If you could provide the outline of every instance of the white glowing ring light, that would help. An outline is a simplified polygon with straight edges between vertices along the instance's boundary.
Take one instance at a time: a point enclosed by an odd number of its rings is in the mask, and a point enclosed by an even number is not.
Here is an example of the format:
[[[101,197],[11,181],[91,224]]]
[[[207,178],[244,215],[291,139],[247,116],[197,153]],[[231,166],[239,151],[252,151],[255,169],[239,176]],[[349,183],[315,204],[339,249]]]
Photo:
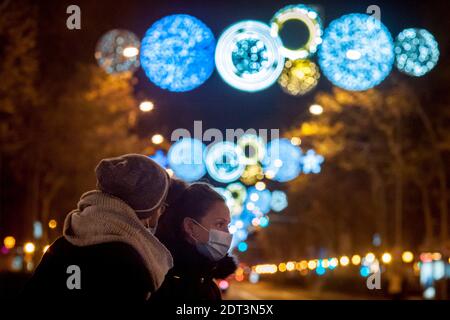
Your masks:
[[[238,139],[237,143],[241,148],[244,152],[244,161],[246,165],[254,165],[263,160],[265,156],[266,150],[266,146],[264,140],[260,137],[254,134],[245,134]],[[252,152],[247,156],[245,153],[245,148],[247,147],[251,148],[250,152]]]
[[[215,61],[218,72],[225,82],[231,86],[241,90],[252,92],[262,90],[270,86],[277,80],[283,69],[284,63],[284,58],[278,49],[283,45],[279,37],[271,37],[270,26],[258,21],[249,20],[236,23],[225,30],[218,40],[215,55]],[[250,63],[248,65],[256,63],[260,66],[257,70],[240,70],[236,64],[233,57],[238,54],[239,48],[243,47],[239,45],[247,41],[256,42],[248,51]],[[252,60],[253,57],[263,61]],[[253,53],[254,49],[259,51]]]
[[[206,168],[210,176],[215,180],[219,182],[226,183],[237,180],[243,172],[245,168],[244,162],[242,160],[244,156],[242,149],[236,145],[230,142],[220,142],[213,145],[207,149],[205,157]]]
[[[278,37],[280,31],[285,23],[290,20],[296,20],[305,24],[309,32],[309,37],[306,43],[298,49],[289,49],[282,44],[280,48],[282,55],[291,60],[304,59],[314,54],[317,50],[318,45],[322,43],[322,35],[323,33],[321,21],[316,10],[304,5],[290,5],[279,10],[274,16],[271,21],[271,33],[273,37]]]

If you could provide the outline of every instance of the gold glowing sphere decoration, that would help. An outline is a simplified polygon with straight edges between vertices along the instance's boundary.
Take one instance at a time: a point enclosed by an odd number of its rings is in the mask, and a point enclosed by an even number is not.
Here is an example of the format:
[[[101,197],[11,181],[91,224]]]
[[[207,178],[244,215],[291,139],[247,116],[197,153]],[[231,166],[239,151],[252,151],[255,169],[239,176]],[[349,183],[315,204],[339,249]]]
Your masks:
[[[260,164],[256,164],[252,165],[247,165],[242,174],[240,179],[244,184],[249,185],[253,185],[260,180],[264,179],[264,175],[263,170]]]
[[[309,92],[317,86],[320,76],[320,72],[318,66],[313,62],[307,59],[300,60],[286,60],[284,68],[278,80],[279,84],[284,91],[289,94],[295,96],[303,95]]]

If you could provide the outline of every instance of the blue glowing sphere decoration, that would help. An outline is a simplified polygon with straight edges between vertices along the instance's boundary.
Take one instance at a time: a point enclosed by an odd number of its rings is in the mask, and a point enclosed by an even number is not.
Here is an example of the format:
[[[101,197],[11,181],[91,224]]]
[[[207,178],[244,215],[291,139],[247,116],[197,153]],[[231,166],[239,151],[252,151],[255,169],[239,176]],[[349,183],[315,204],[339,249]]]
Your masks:
[[[280,49],[281,53],[286,57],[293,60],[304,59],[312,55],[317,51],[317,47],[322,43],[322,35],[323,33],[321,20],[317,11],[310,7],[302,4],[295,5],[289,5],[277,11],[271,21],[271,31],[273,36],[278,36],[280,31],[286,22],[291,20],[295,20],[304,24],[308,30],[309,34],[307,41],[301,47],[293,49],[285,47],[284,44]]]
[[[189,182],[197,180],[204,176],[207,173],[203,159],[203,154],[206,147],[202,142],[196,139],[187,138],[183,138],[172,145],[168,153],[168,160],[170,168],[173,170],[175,175],[180,178]]]
[[[216,143],[208,148],[205,157],[206,168],[210,176],[215,180],[219,182],[226,183],[232,182],[239,179],[245,168],[243,160],[244,155],[242,149],[233,143],[225,141],[223,142]]]
[[[184,14],[178,14],[165,17],[155,22],[147,31],[142,41],[140,58],[142,67],[150,81],[163,89],[176,92],[182,92],[192,90],[203,84],[211,75],[214,69],[214,59],[215,39],[211,30],[200,20],[192,16]]]
[[[397,36],[395,45],[396,67],[401,71],[409,75],[418,77],[424,75],[433,69],[437,63],[439,58],[439,51],[438,44],[433,35],[425,29],[420,29],[410,28],[404,30]]]
[[[288,206],[288,202],[286,193],[282,191],[278,190],[274,190],[272,193],[271,201],[270,205],[272,210],[276,212],[279,212],[283,210]]]
[[[286,182],[294,179],[301,173],[301,165],[302,153],[300,149],[292,144],[288,139],[283,138],[273,140],[268,144],[266,157],[263,162],[265,172],[267,177],[270,177],[274,180],[280,182]]]
[[[270,191],[266,189],[262,190],[258,190],[254,187],[250,187],[248,190],[248,195],[246,201],[246,207],[249,208],[247,204],[251,203],[253,204],[250,208],[254,208],[253,211],[259,212],[265,214],[266,214],[270,211],[271,207],[271,193]]]
[[[139,53],[140,41],[134,33],[126,30],[114,29],[104,34],[97,43],[95,53],[95,57],[100,67],[108,73],[111,74],[120,73],[128,71],[132,72],[139,67],[139,62],[138,57]]]
[[[392,68],[394,61],[394,47],[391,35],[387,28],[378,20],[371,16],[364,14],[349,14],[332,21],[324,33],[323,42],[319,49],[319,64],[323,71],[323,74],[335,85],[344,89],[354,91],[360,91],[369,89],[381,83],[389,74]]]
[[[324,161],[324,157],[322,155],[316,154],[314,150],[308,150],[301,160],[303,172],[306,174],[313,173],[318,174],[316,173],[320,173],[321,169],[321,165]]]
[[[249,20],[236,23],[225,30],[218,40],[215,55],[215,61],[218,72],[225,82],[238,89],[252,92],[262,90],[270,86],[277,80],[283,69],[284,63],[284,58],[281,54],[279,49],[282,44],[280,38],[271,36],[270,27],[262,22]]]

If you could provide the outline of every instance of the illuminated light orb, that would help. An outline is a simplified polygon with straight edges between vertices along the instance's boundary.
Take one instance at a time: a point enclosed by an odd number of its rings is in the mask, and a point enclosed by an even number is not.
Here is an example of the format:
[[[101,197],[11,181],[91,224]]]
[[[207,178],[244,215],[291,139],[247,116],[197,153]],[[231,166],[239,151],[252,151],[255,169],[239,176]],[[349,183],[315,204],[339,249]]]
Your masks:
[[[247,191],[246,187],[242,184],[238,182],[234,182],[236,183],[229,184],[226,188],[231,194],[233,198],[236,202],[241,204],[244,203],[245,200],[247,196]]]
[[[105,71],[110,74],[120,73],[129,71],[132,72],[136,70],[139,66],[139,61],[138,57],[139,53],[140,42],[137,36],[133,33],[127,30],[113,29],[104,34],[97,43],[95,53],[95,57],[99,66]]]
[[[167,168],[168,164],[168,160],[166,155],[165,155],[164,151],[160,150],[157,150],[154,155],[149,156],[150,160],[151,159],[160,165],[161,167],[166,168]]]
[[[283,210],[288,206],[288,202],[286,193],[282,191],[278,190],[274,190],[272,193],[272,196],[270,205],[272,210],[276,212],[279,212]]]
[[[279,10],[274,16],[271,21],[271,32],[272,36],[277,37],[279,36],[279,32],[287,21],[294,20],[298,21],[304,24],[308,30],[309,34],[308,39],[305,44],[298,48],[294,49],[290,49],[283,45],[280,48],[282,55],[289,59],[295,60],[298,59],[303,59],[314,54],[317,50],[318,46],[322,43],[322,35],[323,33],[321,20],[316,10],[310,7],[299,4],[297,5],[289,5]]]
[[[326,269],[324,267],[320,266],[315,269],[317,270],[315,270],[317,275],[321,276],[325,274],[326,273]]]
[[[252,202],[255,211],[255,209],[264,214],[268,213],[270,211],[271,207],[271,200],[272,196],[270,191],[267,189],[262,190],[258,190],[254,187],[250,187],[247,192],[247,196],[246,205],[247,205]]]
[[[270,27],[261,22],[248,20],[236,23],[226,29],[220,37],[217,44],[215,55],[215,62],[218,71],[223,80],[233,87],[240,90],[252,92],[262,90],[272,85],[278,78],[282,71],[284,63],[284,59],[279,50],[281,46],[281,41],[279,37],[272,37],[270,33]]]
[[[325,76],[335,85],[344,89],[354,91],[360,91],[369,89],[381,83],[389,74],[392,68],[394,61],[394,47],[391,35],[386,27],[377,19],[371,16],[364,14],[347,14],[331,22],[325,31],[322,44],[319,49],[319,64]]]
[[[203,160],[203,154],[206,147],[202,142],[196,139],[187,138],[183,138],[172,145],[169,150],[168,155],[168,162],[170,167],[177,177],[178,177],[189,182],[198,180],[206,174],[205,164]]]
[[[362,266],[360,269],[360,275],[363,277],[368,277],[370,273],[370,268],[366,266]]]
[[[288,60],[285,62],[285,66],[281,75],[278,80],[278,82],[282,89],[287,93],[294,96],[304,95],[314,89],[317,85],[320,77],[320,73],[319,69],[315,63],[309,60]]]
[[[269,223],[269,218],[265,216],[260,218],[259,226],[263,228],[264,228],[268,227]]]
[[[263,162],[265,172],[272,172],[273,174],[272,179],[279,182],[286,182],[294,179],[301,173],[301,165],[302,153],[300,148],[291,144],[290,140],[284,138],[272,140],[268,145],[266,157]]]
[[[305,174],[313,173],[316,174],[320,173],[321,169],[321,165],[324,161],[324,157],[322,155],[316,154],[314,150],[308,150],[301,160],[302,165],[302,169]]]
[[[211,75],[214,69],[214,51],[216,42],[212,31],[200,20],[192,16],[184,14],[178,14],[165,17],[155,22],[147,31],[142,41],[140,60],[143,68],[150,81],[163,89],[176,92],[183,92],[192,90],[203,84]]]
[[[424,29],[409,28],[404,30],[397,36],[395,46],[396,66],[400,71],[412,76],[421,77],[433,69],[439,60],[439,51],[438,44],[434,37],[431,33]]]
[[[249,165],[245,167],[244,171],[241,176],[240,180],[245,184],[248,185],[252,185],[261,180],[265,177],[264,176],[263,170],[260,164],[257,164],[253,165]]]
[[[206,168],[210,176],[215,180],[219,182],[226,183],[232,182],[238,179],[242,174],[245,168],[245,166],[242,160],[244,156],[242,149],[233,143],[224,141],[217,143],[211,146],[206,152],[205,160],[206,164]]]
[[[238,246],[238,250],[241,252],[243,252],[247,251],[248,247],[247,243],[245,242],[240,242]]]
[[[244,163],[247,165],[254,165],[263,160],[265,155],[266,149],[266,144],[262,138],[254,134],[245,134],[238,139],[237,143],[241,148],[244,152]]]

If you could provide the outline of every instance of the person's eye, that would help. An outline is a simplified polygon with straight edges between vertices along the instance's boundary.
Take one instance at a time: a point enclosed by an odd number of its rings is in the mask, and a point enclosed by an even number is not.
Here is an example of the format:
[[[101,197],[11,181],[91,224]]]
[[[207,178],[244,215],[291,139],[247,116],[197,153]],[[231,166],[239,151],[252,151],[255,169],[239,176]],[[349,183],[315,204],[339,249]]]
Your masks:
[[[222,222],[218,223],[215,225],[219,228],[222,228],[226,225]]]

